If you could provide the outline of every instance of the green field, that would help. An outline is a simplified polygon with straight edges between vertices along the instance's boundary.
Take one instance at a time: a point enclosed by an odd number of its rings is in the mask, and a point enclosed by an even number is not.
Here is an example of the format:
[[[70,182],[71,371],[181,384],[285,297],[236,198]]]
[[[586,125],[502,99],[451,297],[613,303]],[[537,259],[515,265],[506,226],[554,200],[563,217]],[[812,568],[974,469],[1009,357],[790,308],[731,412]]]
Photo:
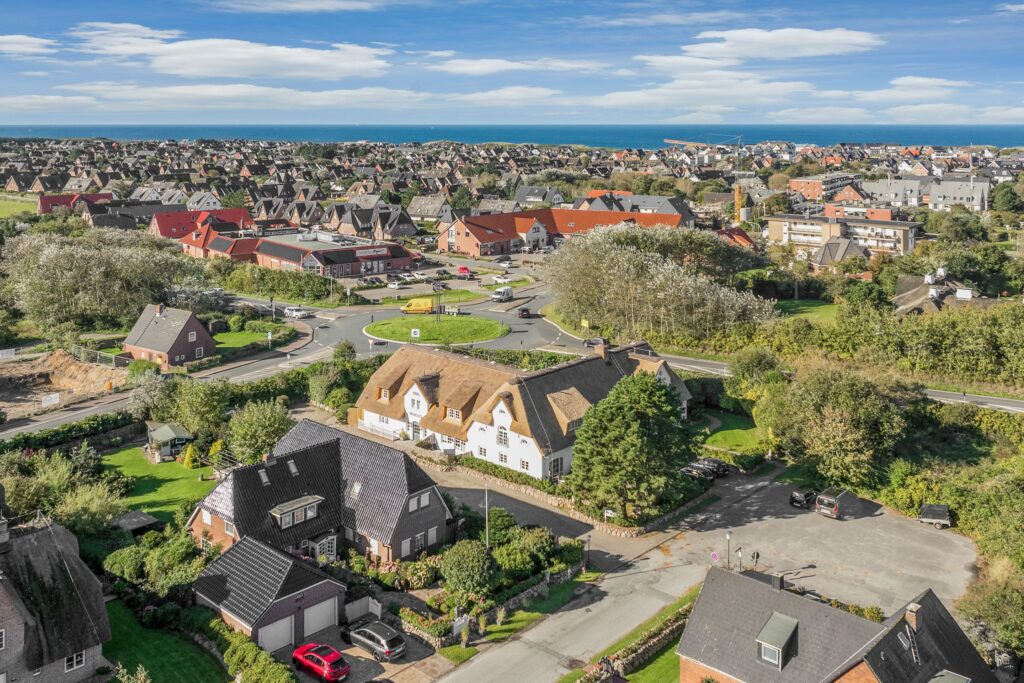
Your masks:
[[[210,468],[188,470],[175,461],[153,464],[146,460],[141,447],[129,447],[103,456],[105,467],[116,469],[135,479],[135,484],[124,500],[129,509],[139,508],[165,522],[171,521],[175,511],[182,502],[204,495],[214,488],[216,481],[199,481],[200,474],[210,475]]]
[[[720,426],[714,430],[705,442],[707,445],[730,450],[742,450],[756,446],[760,442],[756,427],[752,419],[743,415],[711,410],[706,410],[705,415],[712,416],[721,422]]]
[[[777,301],[776,308],[787,315],[807,318],[815,322],[825,322],[833,320],[837,316],[838,308],[836,304],[816,299],[786,299]]]
[[[226,683],[232,679],[216,660],[211,655],[195,644],[181,636],[168,631],[143,628],[129,609],[120,601],[107,602],[107,609],[112,635],[111,640],[103,645],[103,655],[113,663],[120,663],[133,673],[140,664],[148,671],[152,683]]]
[[[267,334],[262,332],[243,331],[234,332],[228,331],[213,335],[214,341],[216,342],[218,350],[223,350],[239,348],[246,346],[253,343],[267,343]]]
[[[412,294],[397,294],[390,296],[384,293],[402,292],[402,290],[379,289],[374,291],[379,294],[368,298],[380,299],[380,305],[392,305],[399,306],[413,299],[428,298],[434,299],[434,295],[430,293]],[[442,306],[470,301],[482,298],[483,294],[463,289],[444,290],[441,300]],[[368,295],[367,291],[363,293],[364,297]]]
[[[0,198],[0,218],[22,213],[35,213],[37,204],[34,200],[17,200],[6,198]]]
[[[123,352],[123,348],[120,346],[115,346],[113,347],[109,347],[98,350],[101,353],[112,355],[117,355]]]
[[[441,316],[439,323],[433,315],[421,316],[408,315],[386,319],[373,323],[365,329],[368,335],[393,341],[432,344],[454,344],[484,341],[500,337],[510,332],[508,326],[491,319],[472,316]],[[410,336],[412,329],[420,329],[420,337],[414,341]]]
[[[680,657],[675,651],[678,643],[671,641],[658,656],[638,671],[628,676],[628,682],[633,683],[663,683],[667,681],[675,681],[679,679]]]
[[[495,283],[488,284],[483,286],[486,289],[492,291],[502,287],[509,286],[515,288],[523,287],[531,283],[533,279],[527,278],[518,278],[520,279],[515,279],[508,283],[503,284]]]

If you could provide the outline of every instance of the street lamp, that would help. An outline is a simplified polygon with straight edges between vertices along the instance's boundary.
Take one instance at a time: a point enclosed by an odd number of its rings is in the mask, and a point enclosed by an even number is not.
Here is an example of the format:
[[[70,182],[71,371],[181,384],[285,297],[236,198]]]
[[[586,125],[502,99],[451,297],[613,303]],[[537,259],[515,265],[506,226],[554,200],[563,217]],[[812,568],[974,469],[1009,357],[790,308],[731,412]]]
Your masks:
[[[586,537],[586,552],[584,566],[584,570],[587,571],[589,570],[589,560],[590,552],[591,536],[589,533]]]
[[[728,530],[725,533],[727,544],[727,568],[731,570],[731,542],[732,532]]]

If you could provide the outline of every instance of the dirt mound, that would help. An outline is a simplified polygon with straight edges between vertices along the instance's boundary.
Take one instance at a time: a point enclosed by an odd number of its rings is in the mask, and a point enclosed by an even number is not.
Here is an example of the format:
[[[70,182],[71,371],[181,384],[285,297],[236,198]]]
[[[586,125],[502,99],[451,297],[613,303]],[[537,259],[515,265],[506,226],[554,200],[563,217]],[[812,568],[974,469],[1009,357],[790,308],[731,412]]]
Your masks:
[[[44,409],[42,402],[43,397],[55,393],[60,393],[60,405],[105,393],[108,388],[117,388],[123,385],[127,378],[127,369],[81,362],[62,349],[57,350],[31,361],[15,361],[0,363],[0,408],[6,412],[9,419],[37,413]]]

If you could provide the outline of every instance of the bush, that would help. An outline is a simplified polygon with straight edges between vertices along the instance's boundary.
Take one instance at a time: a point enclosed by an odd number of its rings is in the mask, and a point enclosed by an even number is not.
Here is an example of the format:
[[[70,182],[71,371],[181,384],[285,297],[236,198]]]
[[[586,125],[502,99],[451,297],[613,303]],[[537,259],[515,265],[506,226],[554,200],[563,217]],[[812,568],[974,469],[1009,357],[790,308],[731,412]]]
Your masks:
[[[148,372],[160,372],[161,367],[158,363],[151,361],[138,359],[131,361],[128,365],[128,378],[129,382]]]
[[[504,583],[511,584],[521,580],[531,575],[535,569],[534,559],[526,549],[515,543],[511,543],[494,548],[493,558],[501,571]]]
[[[236,314],[229,317],[227,321],[228,329],[232,332],[240,332],[245,328],[246,320],[241,314]]]
[[[134,545],[111,552],[103,562],[103,568],[107,573],[131,583],[139,583],[144,577],[143,564],[148,551],[141,546]]]
[[[280,331],[282,326],[278,323],[268,322],[257,320],[249,320],[244,325],[244,330],[248,332],[259,333],[270,333],[272,334]]]
[[[438,576],[438,570],[434,565],[427,561],[419,561],[415,562],[403,562],[399,564],[398,569],[399,574],[405,587],[410,590],[419,590],[427,587],[436,581]]]
[[[549,481],[533,477],[524,473],[513,470],[467,454],[454,459],[454,464],[470,468],[481,472],[516,484],[528,486],[549,493],[556,493],[557,486]]]
[[[398,615],[402,621],[412,625],[421,630],[435,637],[444,637],[450,633],[453,625],[453,620],[450,616],[444,615],[433,617],[426,616],[407,607],[400,607]]]
[[[75,422],[65,424],[54,428],[16,434],[9,439],[0,442],[0,451],[31,449],[36,450],[51,448],[63,445],[132,424],[136,421],[129,413],[122,411],[92,415]]]
[[[441,564],[441,572],[446,582],[446,589],[450,592],[476,594],[486,593],[493,584],[495,570],[493,560],[485,545],[478,541],[464,540],[458,542],[443,554]]]

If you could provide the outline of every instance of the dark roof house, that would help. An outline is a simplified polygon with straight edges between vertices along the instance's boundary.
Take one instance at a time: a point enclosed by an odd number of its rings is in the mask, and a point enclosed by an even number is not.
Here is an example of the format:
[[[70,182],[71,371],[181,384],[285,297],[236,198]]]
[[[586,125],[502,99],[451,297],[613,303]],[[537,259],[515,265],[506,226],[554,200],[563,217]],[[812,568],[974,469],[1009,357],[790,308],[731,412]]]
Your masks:
[[[215,353],[216,345],[203,323],[190,311],[167,307],[161,304],[150,304],[143,310],[123,344],[124,351],[130,353],[134,359],[157,362],[163,366],[180,365],[188,361],[202,358]]]

